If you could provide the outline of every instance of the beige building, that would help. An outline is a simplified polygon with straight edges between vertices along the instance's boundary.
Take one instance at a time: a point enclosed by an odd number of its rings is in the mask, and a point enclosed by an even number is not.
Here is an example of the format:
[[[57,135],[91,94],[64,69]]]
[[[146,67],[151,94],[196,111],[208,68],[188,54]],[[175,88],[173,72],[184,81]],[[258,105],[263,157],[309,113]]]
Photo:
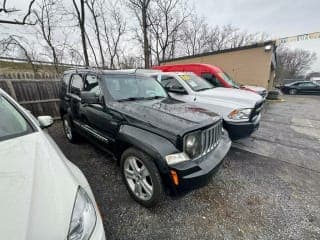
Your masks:
[[[262,86],[268,89],[272,88],[274,83],[276,62],[275,51],[275,41],[270,41],[268,42],[260,43],[248,46],[223,50],[219,51],[205,53],[197,55],[182,57],[165,61],[160,64],[162,65],[196,63],[202,63],[214,65],[221,67],[226,72],[237,82],[241,84],[249,85]]]

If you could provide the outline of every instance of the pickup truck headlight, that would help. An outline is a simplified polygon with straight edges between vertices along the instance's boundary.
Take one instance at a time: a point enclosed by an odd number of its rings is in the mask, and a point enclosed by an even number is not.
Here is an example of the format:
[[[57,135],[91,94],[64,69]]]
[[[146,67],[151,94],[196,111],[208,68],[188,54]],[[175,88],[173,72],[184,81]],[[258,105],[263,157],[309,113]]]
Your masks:
[[[201,131],[199,131],[186,135],[184,138],[184,152],[192,159],[196,158],[197,157],[201,154],[201,147],[202,149],[201,142]]]
[[[236,109],[232,111],[228,116],[230,119],[235,120],[248,120],[250,116],[252,109]]]
[[[76,197],[70,224],[68,236],[68,240],[88,240],[90,237],[95,227],[96,221],[96,214],[94,206],[90,198],[86,192],[83,188],[79,187]]]

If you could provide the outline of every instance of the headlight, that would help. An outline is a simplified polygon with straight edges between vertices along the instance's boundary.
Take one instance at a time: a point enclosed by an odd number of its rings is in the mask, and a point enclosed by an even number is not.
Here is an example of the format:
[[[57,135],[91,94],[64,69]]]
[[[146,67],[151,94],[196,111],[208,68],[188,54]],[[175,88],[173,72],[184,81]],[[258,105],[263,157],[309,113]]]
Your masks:
[[[183,162],[190,160],[190,159],[186,153],[177,153],[175,154],[168,155],[166,156],[166,160],[168,164],[168,165],[172,165]]]
[[[190,134],[184,137],[184,152],[192,159],[196,158],[197,157],[201,154],[201,131],[199,131]]]
[[[249,119],[252,109],[236,109],[232,111],[228,116],[230,119],[237,120],[245,120]]]
[[[72,214],[71,221],[69,229],[68,238],[68,240],[88,240],[90,237],[94,229],[96,222],[96,216],[95,209],[91,200],[86,192],[83,188],[79,187],[76,198]]]

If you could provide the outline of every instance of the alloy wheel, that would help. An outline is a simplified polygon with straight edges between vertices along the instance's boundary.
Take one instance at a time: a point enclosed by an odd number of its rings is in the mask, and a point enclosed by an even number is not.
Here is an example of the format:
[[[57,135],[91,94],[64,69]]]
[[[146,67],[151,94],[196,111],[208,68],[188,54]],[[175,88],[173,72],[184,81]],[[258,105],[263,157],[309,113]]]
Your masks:
[[[296,90],[294,89],[290,89],[289,93],[291,94],[289,95],[295,95],[296,94]]]
[[[133,194],[138,198],[142,200],[147,201],[151,199],[153,195],[154,190],[153,187],[153,183],[150,174],[149,170],[146,167],[141,160],[136,157],[132,156],[131,156],[126,159],[125,158],[124,167],[124,175],[127,182]]]

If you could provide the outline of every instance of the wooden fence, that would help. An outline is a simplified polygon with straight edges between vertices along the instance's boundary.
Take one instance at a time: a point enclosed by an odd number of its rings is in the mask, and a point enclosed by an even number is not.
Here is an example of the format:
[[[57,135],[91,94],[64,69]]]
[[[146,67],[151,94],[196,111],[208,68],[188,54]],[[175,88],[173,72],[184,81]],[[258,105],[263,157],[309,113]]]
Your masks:
[[[45,115],[49,115],[57,119],[60,117],[59,110],[59,104],[60,100],[59,97],[61,82],[59,79],[0,79],[0,87],[16,100],[24,107],[32,112],[36,116]]]

